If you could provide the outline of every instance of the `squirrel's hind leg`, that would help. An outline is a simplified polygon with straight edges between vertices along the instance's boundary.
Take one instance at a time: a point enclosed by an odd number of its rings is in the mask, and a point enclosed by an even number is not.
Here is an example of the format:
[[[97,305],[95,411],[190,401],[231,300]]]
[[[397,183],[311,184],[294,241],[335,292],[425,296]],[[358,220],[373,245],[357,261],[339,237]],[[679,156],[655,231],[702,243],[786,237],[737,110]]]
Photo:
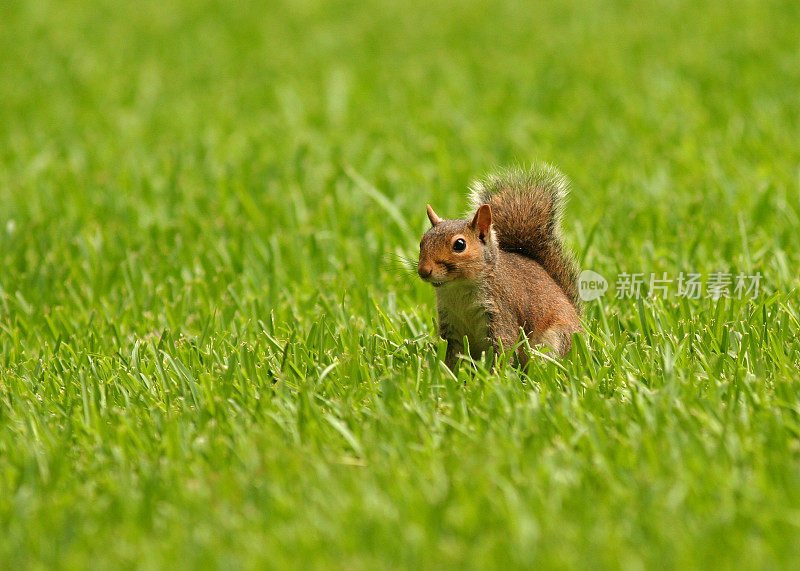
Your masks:
[[[572,343],[571,335],[574,329],[562,326],[552,326],[537,336],[532,333],[527,333],[528,343],[522,343],[521,331],[517,336],[511,336],[510,331],[505,335],[499,338],[505,348],[516,346],[515,354],[517,362],[521,369],[525,370],[531,358],[528,348],[546,346],[552,349],[557,357],[564,357],[570,350]]]
[[[555,353],[560,357],[564,357],[570,350],[572,345],[572,334],[576,329],[565,326],[560,326],[556,325],[549,328],[543,332],[540,338],[540,343],[552,348]]]

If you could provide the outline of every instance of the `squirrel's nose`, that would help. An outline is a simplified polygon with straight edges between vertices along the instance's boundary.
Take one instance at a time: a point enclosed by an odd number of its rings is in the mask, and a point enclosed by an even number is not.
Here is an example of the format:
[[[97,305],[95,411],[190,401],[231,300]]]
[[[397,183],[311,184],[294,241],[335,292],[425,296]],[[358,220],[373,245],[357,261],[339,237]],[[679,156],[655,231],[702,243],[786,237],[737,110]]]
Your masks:
[[[432,268],[425,266],[419,266],[418,269],[418,273],[421,278],[425,279],[429,277],[432,273]]]

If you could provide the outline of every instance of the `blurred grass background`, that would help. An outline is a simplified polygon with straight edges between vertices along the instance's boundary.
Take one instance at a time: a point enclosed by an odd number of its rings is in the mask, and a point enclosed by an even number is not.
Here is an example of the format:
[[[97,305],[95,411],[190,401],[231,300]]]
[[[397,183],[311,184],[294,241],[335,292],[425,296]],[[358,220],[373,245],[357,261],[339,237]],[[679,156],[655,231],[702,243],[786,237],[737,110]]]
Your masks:
[[[0,3],[0,531],[0,562],[11,567],[100,565],[337,566],[620,566],[785,565],[796,563],[800,504],[797,264],[800,259],[799,3],[793,2],[407,2],[65,2]],[[618,272],[762,272],[764,295],[755,301],[606,300],[587,309],[587,341],[564,367],[538,362],[529,377],[507,369],[452,379],[437,365],[433,292],[404,270],[397,256],[414,257],[427,201],[448,217],[464,212],[466,184],[498,166],[537,161],[556,163],[575,183],[564,227],[583,264],[613,280]]]

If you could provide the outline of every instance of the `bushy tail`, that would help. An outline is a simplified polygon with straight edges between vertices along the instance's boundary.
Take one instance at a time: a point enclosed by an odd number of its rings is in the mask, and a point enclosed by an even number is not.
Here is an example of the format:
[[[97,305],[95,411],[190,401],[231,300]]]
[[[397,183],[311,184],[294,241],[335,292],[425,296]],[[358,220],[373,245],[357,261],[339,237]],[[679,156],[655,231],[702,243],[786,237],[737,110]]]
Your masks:
[[[489,204],[492,208],[494,228],[502,250],[513,252],[532,258],[539,263],[562,289],[575,307],[580,311],[580,302],[577,289],[578,267],[573,257],[564,247],[561,232],[561,218],[569,187],[567,179],[555,168],[549,165],[541,165],[528,170],[511,169],[494,174],[472,184],[470,195],[470,201],[473,211],[483,204]]]

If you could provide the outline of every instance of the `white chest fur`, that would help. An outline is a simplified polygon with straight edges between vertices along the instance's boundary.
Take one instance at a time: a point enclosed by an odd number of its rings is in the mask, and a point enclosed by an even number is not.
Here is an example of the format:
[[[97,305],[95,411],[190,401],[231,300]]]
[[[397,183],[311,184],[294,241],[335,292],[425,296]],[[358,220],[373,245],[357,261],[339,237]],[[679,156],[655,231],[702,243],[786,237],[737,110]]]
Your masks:
[[[470,342],[470,351],[474,354],[488,349],[491,344],[489,338],[489,327],[485,295],[476,284],[461,282],[452,282],[441,286],[436,290],[441,329],[446,338],[456,341],[461,341],[465,335]]]

